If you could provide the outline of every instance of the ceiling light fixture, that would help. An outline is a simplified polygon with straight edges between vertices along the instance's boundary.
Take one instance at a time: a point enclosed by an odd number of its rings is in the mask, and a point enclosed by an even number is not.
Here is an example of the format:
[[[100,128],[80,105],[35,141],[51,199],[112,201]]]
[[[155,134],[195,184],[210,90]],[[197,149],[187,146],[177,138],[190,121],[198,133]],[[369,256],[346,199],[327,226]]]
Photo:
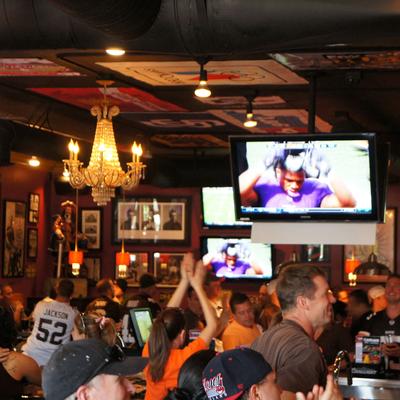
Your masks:
[[[125,54],[125,50],[124,50],[120,48],[107,48],[106,51],[107,54],[113,56],[121,56]]]
[[[243,125],[247,128],[252,128],[257,126],[257,122],[254,118],[252,102],[254,99],[254,97],[250,98],[247,98],[248,102],[246,110],[246,119],[243,123]]]
[[[35,168],[39,166],[40,166],[40,161],[36,156],[32,156],[28,161],[28,163],[31,167],[35,167]]]
[[[208,86],[207,77],[207,70],[204,69],[204,64],[202,63],[201,62],[200,67],[199,83],[198,86],[194,92],[196,96],[202,98],[206,98],[211,96],[211,91]]]
[[[121,187],[127,191],[138,185],[139,181],[144,177],[145,165],[139,160],[143,153],[141,144],[137,145],[134,141],[132,148],[132,162],[127,163],[128,169],[125,173],[121,167],[117,150],[112,122],[112,117],[119,115],[119,108],[115,105],[110,107],[106,94],[106,87],[114,82],[111,81],[97,81],[104,86],[104,98],[101,105],[92,106],[91,114],[97,117],[97,125],[89,164],[85,169],[82,162],[78,160],[79,146],[77,142],[71,139],[68,147],[69,151],[69,159],[63,160],[65,170],[69,173],[69,182],[72,187],[76,189],[81,189],[87,185],[92,187],[92,196],[95,202],[100,206],[106,205],[115,195],[115,187]]]

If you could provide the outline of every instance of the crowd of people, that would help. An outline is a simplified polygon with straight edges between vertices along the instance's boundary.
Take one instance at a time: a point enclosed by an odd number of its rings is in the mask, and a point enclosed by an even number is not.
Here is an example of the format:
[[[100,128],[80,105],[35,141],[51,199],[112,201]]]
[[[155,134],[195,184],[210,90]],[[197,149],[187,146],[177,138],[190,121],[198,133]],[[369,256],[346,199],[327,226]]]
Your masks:
[[[84,313],[80,313],[70,305],[74,284],[66,278],[58,281],[53,298],[48,297],[37,303],[31,315],[33,326],[24,344],[16,349],[23,311],[20,302],[12,297],[12,286],[6,284],[1,287],[0,312],[0,382],[3,396],[13,398],[22,392],[27,382],[42,388],[44,398],[53,400],[130,399],[136,388],[127,377],[141,372],[146,384],[145,400],[226,399],[247,399],[276,400],[280,399],[339,400],[343,397],[328,371],[338,350],[354,351],[355,337],[361,333],[384,337],[400,336],[400,277],[396,275],[389,276],[385,287],[375,287],[368,293],[361,289],[351,291],[346,303],[335,299],[323,272],[313,264],[296,264],[285,267],[280,273],[276,281],[261,285],[256,303],[244,293],[235,292],[230,297],[221,289],[222,280],[209,272],[203,262],[194,260],[191,253],[184,255],[180,268],[180,282],[165,307],[160,306],[156,279],[150,274],[141,275],[139,292],[129,298],[122,281],[118,285],[110,279],[103,279],[97,283],[98,296],[87,307]],[[145,307],[150,309],[153,322],[149,336],[140,356],[129,355],[120,333],[126,313],[130,307]],[[392,366],[399,362],[400,345],[393,340],[382,344],[382,351]]]

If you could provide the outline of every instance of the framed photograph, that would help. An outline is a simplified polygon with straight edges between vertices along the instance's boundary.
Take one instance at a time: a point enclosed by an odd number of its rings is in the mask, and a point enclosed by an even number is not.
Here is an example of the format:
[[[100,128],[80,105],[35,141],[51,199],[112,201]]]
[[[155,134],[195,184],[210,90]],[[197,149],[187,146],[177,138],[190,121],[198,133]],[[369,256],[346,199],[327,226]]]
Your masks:
[[[3,241],[4,245],[3,250],[3,269],[2,273],[4,278],[19,277],[24,277],[24,260],[25,238],[26,212],[26,203],[24,202],[4,200],[4,216],[3,221],[4,225],[3,232]]]
[[[330,246],[322,244],[310,244],[306,245],[301,245],[301,261],[303,262],[326,263],[330,262]]]
[[[139,286],[139,280],[142,274],[149,272],[149,254],[146,252],[130,252],[130,264],[127,271],[127,278],[128,286]],[[116,274],[115,278],[118,279],[118,272],[116,267]]]
[[[377,224],[376,235],[376,240],[374,245],[344,245],[344,260],[351,260],[353,256],[355,260],[355,264],[366,262],[372,252],[376,254],[378,262],[383,264],[389,268],[391,272],[396,272],[396,257],[395,246],[396,242],[397,212],[396,208],[387,208],[385,215],[385,223]],[[384,275],[369,276],[371,275],[357,275],[357,282],[368,283],[385,282],[387,277]],[[348,282],[348,275],[346,270],[343,270],[344,280]],[[343,265],[347,265],[345,261]]]
[[[123,238],[127,243],[148,242],[158,243],[160,242],[171,245],[184,245],[189,243],[190,237],[190,200],[186,197],[182,198],[150,197],[144,198],[116,199],[113,203],[113,232],[114,242],[120,242]]]
[[[102,238],[101,232],[102,226],[102,210],[99,208],[81,208],[80,213],[81,231],[86,237],[88,241],[88,250],[101,250]]]
[[[100,280],[101,276],[101,258],[96,256],[88,256],[84,257],[84,262],[80,269],[80,273],[79,277],[82,278],[87,278],[89,282],[96,283]]]
[[[159,286],[177,286],[180,280],[180,265],[185,253],[157,253],[159,252],[153,254],[154,275],[157,279]]]
[[[39,220],[39,209],[40,195],[37,193],[30,193],[29,196],[29,206],[28,219],[28,223],[35,224],[37,224]]]
[[[27,252],[27,258],[31,259],[33,260],[37,258],[38,246],[38,229],[34,228],[28,228],[27,233],[27,245],[28,243]]]

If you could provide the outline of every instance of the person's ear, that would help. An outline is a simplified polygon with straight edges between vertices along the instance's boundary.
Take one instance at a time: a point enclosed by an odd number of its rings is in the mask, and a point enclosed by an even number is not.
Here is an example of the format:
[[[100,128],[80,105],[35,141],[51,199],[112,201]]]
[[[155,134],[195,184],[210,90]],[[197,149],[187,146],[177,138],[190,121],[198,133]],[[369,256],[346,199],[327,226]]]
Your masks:
[[[258,388],[256,384],[254,384],[250,387],[249,392],[249,400],[259,400],[260,398],[259,394],[258,393]]]
[[[304,296],[301,295],[297,297],[296,301],[297,307],[303,310],[308,310],[308,298]]]
[[[77,389],[76,394],[76,399],[79,400],[89,400],[89,390],[88,386],[84,385],[82,385]]]

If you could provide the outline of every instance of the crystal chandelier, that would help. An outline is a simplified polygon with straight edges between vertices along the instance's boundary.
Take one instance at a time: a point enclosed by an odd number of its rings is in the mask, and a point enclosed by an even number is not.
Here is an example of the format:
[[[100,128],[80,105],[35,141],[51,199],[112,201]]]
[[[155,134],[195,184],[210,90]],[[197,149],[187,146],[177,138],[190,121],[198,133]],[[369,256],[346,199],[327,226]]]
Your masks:
[[[125,190],[130,190],[139,183],[140,179],[144,178],[145,165],[139,160],[143,153],[141,144],[137,145],[134,141],[132,148],[132,162],[127,163],[128,170],[124,172],[121,167],[116,146],[112,122],[112,117],[119,115],[119,108],[114,105],[110,107],[106,95],[106,87],[113,81],[97,81],[104,85],[104,98],[102,104],[91,107],[91,114],[97,117],[97,125],[89,164],[85,169],[82,162],[78,160],[79,147],[78,143],[71,140],[68,147],[69,151],[69,159],[63,160],[65,171],[69,178],[70,185],[76,189],[81,189],[87,185],[92,187],[92,195],[93,199],[99,206],[103,206],[115,196],[115,187],[121,187]]]

